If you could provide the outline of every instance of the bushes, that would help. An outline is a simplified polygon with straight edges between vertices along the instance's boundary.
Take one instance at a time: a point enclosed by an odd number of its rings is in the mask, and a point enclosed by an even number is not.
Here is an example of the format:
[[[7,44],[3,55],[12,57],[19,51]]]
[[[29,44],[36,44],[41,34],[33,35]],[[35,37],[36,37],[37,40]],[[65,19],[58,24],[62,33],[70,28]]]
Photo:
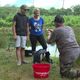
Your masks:
[[[80,26],[80,22],[79,19],[80,21],[80,16],[64,16],[65,20],[65,25],[66,25],[74,27],[79,27]]]
[[[80,46],[80,27],[73,27],[76,37],[77,40]]]
[[[8,16],[5,20],[1,18],[0,19],[0,27],[3,27],[1,26],[6,27],[11,27],[12,23],[10,16],[9,18]]]
[[[0,48],[5,48],[7,44],[7,39],[6,32],[4,30],[0,30]]]
[[[8,34],[12,31],[7,31],[10,29],[8,28],[0,28],[0,48],[6,48],[8,46],[9,40],[9,35]]]
[[[11,21],[13,16],[10,15],[10,16],[7,16],[5,19],[0,18],[0,27],[2,27],[3,26],[4,28],[2,29],[0,28],[0,47],[4,47],[4,45],[7,45],[8,40],[7,40],[8,36],[10,36],[11,33],[11,30],[10,29],[11,29],[12,21]],[[64,16],[65,19],[65,25],[70,26],[74,29],[74,32],[75,32],[78,43],[80,44],[80,17],[79,16]],[[45,16],[44,14],[43,18],[44,18],[45,24],[44,23],[45,37],[47,37],[46,35],[47,35],[47,31],[46,31],[48,28],[55,28],[53,27],[55,25],[52,22],[54,18],[54,16]],[[5,35],[7,35],[6,37]],[[10,31],[9,31],[10,30]],[[3,32],[4,32],[4,33]],[[4,36],[5,36],[5,37]],[[29,43],[30,44],[30,43]]]

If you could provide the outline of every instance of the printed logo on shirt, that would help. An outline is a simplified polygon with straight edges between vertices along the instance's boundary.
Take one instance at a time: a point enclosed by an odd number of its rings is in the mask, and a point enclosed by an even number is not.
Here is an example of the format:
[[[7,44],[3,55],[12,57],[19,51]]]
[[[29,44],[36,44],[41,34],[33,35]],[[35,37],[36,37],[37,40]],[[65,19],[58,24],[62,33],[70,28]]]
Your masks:
[[[34,23],[34,27],[36,32],[42,31],[41,30],[41,25],[39,23],[35,22]]]

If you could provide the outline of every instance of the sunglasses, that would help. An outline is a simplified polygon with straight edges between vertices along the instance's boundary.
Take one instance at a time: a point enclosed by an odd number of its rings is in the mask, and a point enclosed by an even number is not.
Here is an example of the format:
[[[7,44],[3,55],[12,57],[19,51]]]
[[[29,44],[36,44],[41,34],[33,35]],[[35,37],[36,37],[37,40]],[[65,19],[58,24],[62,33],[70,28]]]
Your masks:
[[[25,11],[29,11],[29,9],[22,9]]]

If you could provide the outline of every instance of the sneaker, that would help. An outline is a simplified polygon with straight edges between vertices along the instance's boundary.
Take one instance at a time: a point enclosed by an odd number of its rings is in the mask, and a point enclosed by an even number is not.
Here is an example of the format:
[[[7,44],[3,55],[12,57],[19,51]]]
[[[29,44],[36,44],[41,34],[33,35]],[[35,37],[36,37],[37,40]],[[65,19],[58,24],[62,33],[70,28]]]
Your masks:
[[[52,59],[49,59],[45,61],[49,63],[52,64],[53,64],[53,60]]]
[[[22,64],[28,64],[30,62],[26,61],[22,61]]]
[[[20,66],[21,64],[20,60],[19,62],[18,60],[17,65]]]

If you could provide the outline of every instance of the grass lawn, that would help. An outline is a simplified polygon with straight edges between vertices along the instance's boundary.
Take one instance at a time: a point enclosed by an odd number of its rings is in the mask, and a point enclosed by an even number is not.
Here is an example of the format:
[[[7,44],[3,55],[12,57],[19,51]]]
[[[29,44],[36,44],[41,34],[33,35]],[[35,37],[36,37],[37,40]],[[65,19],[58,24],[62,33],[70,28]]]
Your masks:
[[[11,50],[10,52],[5,49],[0,49],[0,80],[34,80],[33,76],[32,73],[33,75],[32,68],[32,57],[28,57],[25,59],[31,62],[30,64],[26,64],[19,66],[16,65],[16,59],[15,50]],[[54,59],[54,63],[51,68],[50,75],[50,76],[49,80],[70,80],[68,79],[62,79],[60,78],[59,69],[59,63],[57,58],[52,58]]]

